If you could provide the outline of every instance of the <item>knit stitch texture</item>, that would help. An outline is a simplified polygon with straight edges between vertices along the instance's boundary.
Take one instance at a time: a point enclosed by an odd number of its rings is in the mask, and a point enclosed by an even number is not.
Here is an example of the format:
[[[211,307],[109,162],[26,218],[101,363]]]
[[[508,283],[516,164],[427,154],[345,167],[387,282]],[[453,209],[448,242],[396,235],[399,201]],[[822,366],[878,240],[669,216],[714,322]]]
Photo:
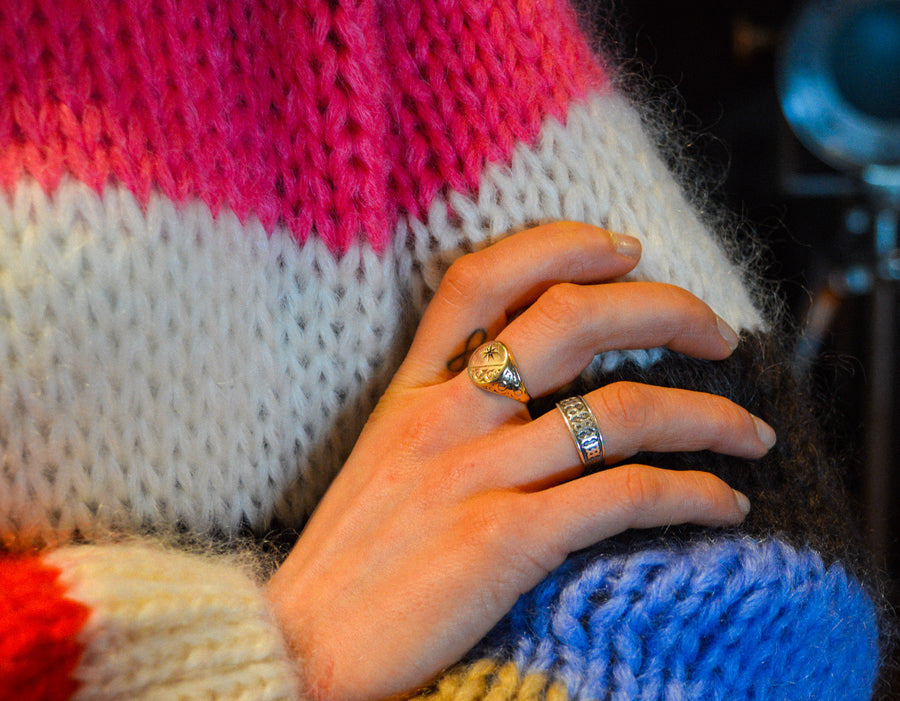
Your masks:
[[[727,540],[620,553],[603,544],[572,558],[521,600],[467,660],[422,696],[426,698],[535,698],[543,694],[562,699],[807,699],[826,700],[870,698],[878,670],[878,619],[868,594],[838,564],[827,569],[815,553],[796,550],[776,541]]]
[[[409,345],[417,322],[448,266],[461,255],[536,224],[570,218],[639,237],[643,258],[628,278],[676,284],[695,293],[744,336],[728,363],[684,365],[674,354],[650,348],[604,353],[583,377],[597,385],[615,373],[680,369],[672,384],[733,396],[738,382],[752,404],[762,388],[781,388],[771,370],[784,369],[783,357],[763,354],[771,327],[757,303],[750,270],[735,260],[675,180],[604,59],[595,55],[565,0],[0,0],[0,547],[0,693],[26,699],[297,699],[296,666],[269,614],[259,582],[239,558],[188,554],[159,544],[173,531],[209,545],[242,536],[259,549],[298,532],[334,477]],[[697,541],[650,533],[640,548],[613,541],[575,556],[518,604],[478,648],[427,691],[445,698],[602,699],[869,698],[879,659],[875,606],[828,539],[810,537],[838,498],[818,478],[832,468],[800,429],[775,449],[749,497],[760,507],[753,540],[711,531]],[[744,461],[700,455],[699,468],[719,467],[737,482],[752,469]],[[772,406],[797,399],[779,390]]]
[[[78,685],[71,677],[82,654],[82,647],[76,638],[89,614],[89,608],[67,598],[65,586],[59,580],[60,570],[46,565],[37,558],[0,559],[0,678],[3,682],[0,697],[25,701],[62,701],[69,698]]]
[[[0,415],[6,422],[8,472],[0,473],[0,522],[15,517],[17,526],[0,530],[7,543],[12,532],[21,545],[109,527],[139,528],[181,521],[197,532],[217,528],[233,533],[246,523],[259,532],[276,520],[290,526],[302,524],[335,474],[400,359],[408,341],[409,306],[419,315],[452,259],[536,222],[567,218],[602,224],[642,238],[644,254],[631,278],[670,282],[696,293],[739,330],[759,330],[763,324],[741,277],[682,195],[623,98],[601,95],[571,107],[565,125],[548,118],[535,147],[517,146],[508,165],[487,167],[477,198],[456,192],[435,199],[424,222],[407,217],[398,222],[393,244],[379,255],[366,243],[355,243],[337,258],[319,237],[300,246],[283,227],[269,233],[256,218],[243,223],[226,208],[215,215],[200,201],[178,206],[154,191],[144,205],[127,190],[108,184],[100,196],[86,185],[65,178],[50,195],[35,181],[24,179],[10,196],[0,195],[0,224],[6,236],[0,255],[1,322],[10,331],[0,336],[6,372],[0,379]],[[595,365],[607,370],[627,358],[646,364],[662,357],[658,349],[605,354]],[[218,465],[218,470],[195,470],[196,465]],[[22,513],[15,505],[27,502],[35,506]]]
[[[69,597],[93,613],[77,633],[84,651],[72,675],[79,686],[72,698],[77,701],[152,700],[210,698],[226,701],[269,701],[292,698],[299,686],[281,635],[270,616],[253,578],[232,558],[214,559],[135,544],[63,548],[47,556],[47,561],[60,569]]]
[[[606,81],[581,39],[571,11],[561,1],[419,3],[415,0],[392,2],[212,2],[192,0],[168,3],[64,0],[60,3],[4,3],[0,23],[3,66],[0,81],[0,185],[10,191],[23,174],[33,175],[46,191],[53,191],[67,172],[99,191],[115,178],[146,203],[154,187],[178,203],[197,196],[215,213],[227,205],[243,220],[252,212],[268,231],[281,222],[302,242],[314,228],[332,250],[341,251],[363,236],[379,250],[386,246],[400,209],[421,217],[437,194],[447,189],[474,192],[486,162],[504,160],[516,143],[531,143],[547,115],[563,118],[568,104]]]

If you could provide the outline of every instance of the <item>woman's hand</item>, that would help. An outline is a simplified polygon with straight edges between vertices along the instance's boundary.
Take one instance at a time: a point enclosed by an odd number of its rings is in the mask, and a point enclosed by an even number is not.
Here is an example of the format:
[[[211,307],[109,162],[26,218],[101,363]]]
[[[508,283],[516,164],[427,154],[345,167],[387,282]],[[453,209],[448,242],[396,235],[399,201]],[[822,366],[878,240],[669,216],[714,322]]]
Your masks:
[[[623,465],[585,476],[575,446],[559,411],[530,421],[522,403],[480,390],[465,374],[448,370],[448,362],[477,328],[513,350],[525,385],[533,397],[551,393],[575,378],[600,351],[663,346],[704,359],[725,359],[737,343],[737,335],[703,303],[682,289],[660,284],[604,282],[631,271],[641,253],[637,240],[568,221],[529,230],[459,260],[450,268],[426,313],[405,362],[369,420],[353,452],[282,567],[268,585],[268,596],[297,658],[308,691],[320,699],[380,698],[416,688],[459,659],[529,590],[570,553],[625,530],[687,522],[713,526],[740,523],[750,506],[745,497],[708,473],[665,471],[641,465]],[[638,451],[710,450],[748,458],[762,457],[776,439],[771,427],[720,396],[618,382],[585,395],[604,436],[607,465],[622,462]]]

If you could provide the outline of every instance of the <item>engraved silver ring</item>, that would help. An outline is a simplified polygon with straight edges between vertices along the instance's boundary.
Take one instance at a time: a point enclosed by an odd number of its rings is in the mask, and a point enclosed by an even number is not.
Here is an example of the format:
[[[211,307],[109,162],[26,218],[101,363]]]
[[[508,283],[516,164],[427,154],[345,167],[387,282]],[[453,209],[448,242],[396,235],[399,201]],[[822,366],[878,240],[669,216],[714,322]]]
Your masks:
[[[576,446],[581,461],[585,467],[603,466],[605,458],[603,438],[594,414],[582,397],[577,395],[565,399],[557,403],[557,407],[562,415]]]

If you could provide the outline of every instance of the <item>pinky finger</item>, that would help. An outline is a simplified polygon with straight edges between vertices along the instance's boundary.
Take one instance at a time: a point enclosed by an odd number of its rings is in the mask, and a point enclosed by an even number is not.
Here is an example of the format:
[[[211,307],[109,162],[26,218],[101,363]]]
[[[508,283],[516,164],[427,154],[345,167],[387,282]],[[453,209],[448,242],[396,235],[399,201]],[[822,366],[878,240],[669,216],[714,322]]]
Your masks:
[[[633,464],[618,467],[588,475],[526,496],[535,508],[531,518],[523,519],[521,534],[531,550],[531,557],[542,555],[550,569],[560,563],[569,553],[589,546],[632,528],[648,528],[687,523],[713,527],[735,525],[743,521],[751,506],[747,498],[710,473],[691,471],[674,471]]]

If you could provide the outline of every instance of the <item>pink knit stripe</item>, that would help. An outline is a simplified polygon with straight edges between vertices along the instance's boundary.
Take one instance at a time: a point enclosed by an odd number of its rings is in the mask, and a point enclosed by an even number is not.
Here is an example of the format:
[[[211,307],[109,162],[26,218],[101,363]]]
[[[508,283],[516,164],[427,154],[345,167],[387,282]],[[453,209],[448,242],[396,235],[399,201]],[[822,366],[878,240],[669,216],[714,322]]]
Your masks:
[[[155,187],[177,202],[198,197],[215,212],[227,205],[243,219],[255,214],[270,232],[276,225],[286,225],[300,242],[314,230],[338,253],[362,236],[378,249],[385,247],[401,210],[420,217],[443,188],[474,192],[487,162],[504,162],[518,142],[532,143],[545,117],[564,118],[568,103],[607,83],[564,0],[383,0],[237,0],[225,3],[214,0],[93,0],[22,0],[0,6],[0,185],[10,191],[25,172],[52,192],[66,172],[98,190],[113,179],[122,183],[144,202]]]
[[[396,0],[393,13],[385,17],[385,33],[400,40],[387,43],[388,61],[393,67],[392,79],[403,99],[396,101],[395,118],[404,148],[404,169],[394,175],[400,203],[415,216],[421,217],[436,194],[446,187],[469,194],[476,190],[485,164],[507,161],[518,141],[532,146],[545,118],[552,116],[564,122],[568,103],[607,85],[607,78],[585,41],[567,0],[506,0],[498,2],[455,0]]]

